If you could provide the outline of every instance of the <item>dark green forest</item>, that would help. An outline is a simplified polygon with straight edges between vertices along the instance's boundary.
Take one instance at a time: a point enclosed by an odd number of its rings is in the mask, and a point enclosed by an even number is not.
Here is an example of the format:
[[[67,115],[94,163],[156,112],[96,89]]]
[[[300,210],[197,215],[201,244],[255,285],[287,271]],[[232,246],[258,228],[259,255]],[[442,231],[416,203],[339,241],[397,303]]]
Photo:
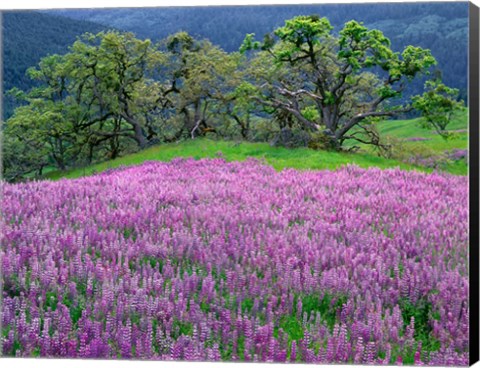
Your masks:
[[[3,12],[3,90],[7,92],[14,87],[24,90],[32,87],[33,82],[26,74],[26,70],[30,67],[37,65],[41,58],[49,54],[63,54],[67,52],[69,47],[76,39],[80,35],[86,32],[100,32],[104,27],[92,22],[70,19],[58,16],[26,11],[24,12]],[[6,117],[10,116],[15,105],[13,99],[7,97],[4,101],[4,112]]]

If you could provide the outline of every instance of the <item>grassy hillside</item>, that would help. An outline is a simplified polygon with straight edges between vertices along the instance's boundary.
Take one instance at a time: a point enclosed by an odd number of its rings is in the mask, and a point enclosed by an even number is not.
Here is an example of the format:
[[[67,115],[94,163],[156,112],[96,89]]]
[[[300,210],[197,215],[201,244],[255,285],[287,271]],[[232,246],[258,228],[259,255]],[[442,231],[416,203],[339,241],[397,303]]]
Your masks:
[[[430,158],[436,161],[443,159],[451,152],[455,150],[468,150],[468,111],[465,109],[456,115],[448,126],[448,130],[454,134],[447,141],[434,131],[422,128],[420,124],[420,118],[407,120],[389,120],[379,123],[378,128],[379,132],[383,138],[389,139],[397,145],[396,153],[402,155],[407,158],[420,156],[426,158]],[[451,173],[461,175],[467,175],[468,171],[466,161],[449,162],[445,164],[444,170]],[[374,153],[372,146],[364,145],[351,141],[346,146],[351,146],[355,145],[360,147],[362,153]]]
[[[223,141],[215,141],[207,139],[196,139],[187,141],[156,146],[137,153],[109,161],[90,166],[84,169],[76,169],[65,172],[52,172],[46,175],[49,179],[74,178],[125,165],[136,165],[148,160],[169,161],[176,157],[210,158],[222,156],[229,161],[241,161],[251,157],[263,159],[278,170],[289,167],[300,169],[334,169],[350,163],[364,167],[377,166],[383,168],[398,166],[404,169],[413,169],[414,166],[400,163],[394,160],[387,160],[368,154],[342,153],[310,150],[306,148],[292,149],[273,147],[266,143],[249,143],[245,142],[239,143]]]
[[[445,140],[433,130],[428,130],[421,127],[419,123],[420,118],[408,120],[391,120],[382,122],[379,126],[379,130],[382,135],[394,136],[400,139],[404,139],[406,144],[410,146],[425,146],[437,153],[441,153],[446,150],[459,149],[468,149],[468,135],[467,131],[468,125],[468,118],[467,109],[456,115],[448,127],[449,130],[455,132],[454,136],[450,140]],[[417,142],[407,140],[414,138],[423,138],[428,140]]]
[[[343,165],[355,164],[361,167],[367,167],[376,166],[381,168],[398,167],[408,170],[413,169],[428,172],[434,171],[432,169],[405,163],[395,160],[381,158],[374,154],[369,147],[362,147],[361,153],[345,153],[321,151],[315,151],[307,148],[289,149],[278,147],[272,147],[267,143],[257,143],[217,141],[206,139],[198,139],[187,141],[156,146],[145,150],[110,161],[100,163],[84,168],[71,170],[63,172],[53,171],[46,174],[48,179],[75,178],[121,166],[136,165],[148,160],[169,161],[176,157],[211,158],[221,156],[229,161],[238,160],[244,160],[250,157],[264,160],[278,170],[289,167],[300,169],[335,169]],[[380,123],[379,128],[381,134],[395,137],[401,141],[407,151],[411,150],[412,154],[418,152],[426,152],[432,155],[440,155],[453,149],[468,149],[468,135],[466,131],[468,124],[467,109],[456,116],[448,128],[453,131],[460,131],[451,139],[446,141],[433,131],[424,129],[418,124],[419,119],[405,120],[393,120]],[[458,175],[468,175],[468,166],[463,160],[446,164],[445,171]],[[416,141],[407,141],[412,138],[423,138],[428,140]]]
[[[468,111],[466,109],[456,114],[448,126],[448,130],[455,134],[447,140],[444,139],[433,130],[425,129],[421,127],[420,122],[421,118],[402,120],[387,120],[378,124],[378,130],[382,137],[392,137],[401,141],[405,148],[409,148],[413,151],[417,151],[421,150],[427,154],[433,155],[440,154],[453,149],[468,149]],[[372,146],[363,145],[354,141],[350,141],[345,144],[351,146],[355,145],[360,146],[363,150],[372,151]]]
[[[289,149],[278,147],[272,147],[266,143],[249,143],[245,142],[239,143],[223,141],[215,141],[207,139],[197,139],[178,143],[174,143],[152,147],[143,151],[113,160],[93,165],[85,168],[68,170],[64,172],[54,171],[47,174],[47,178],[55,180],[62,178],[75,178],[122,166],[137,165],[149,160],[169,161],[176,157],[192,157],[196,159],[204,158],[223,157],[228,161],[242,161],[250,157],[264,160],[278,170],[286,168],[307,169],[335,169],[344,165],[353,164],[366,168],[373,166],[384,168],[399,167],[406,170],[416,169],[420,171],[430,172],[434,170],[400,162],[395,160],[384,159],[368,153],[344,153],[320,151],[316,151],[304,148],[294,149]],[[466,175],[467,171],[466,165],[453,165],[447,170],[453,174]]]

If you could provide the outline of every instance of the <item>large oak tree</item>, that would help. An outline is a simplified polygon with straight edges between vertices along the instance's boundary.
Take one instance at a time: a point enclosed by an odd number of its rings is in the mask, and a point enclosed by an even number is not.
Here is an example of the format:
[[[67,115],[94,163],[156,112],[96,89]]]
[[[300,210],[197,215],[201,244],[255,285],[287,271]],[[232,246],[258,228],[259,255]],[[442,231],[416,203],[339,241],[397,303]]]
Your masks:
[[[378,137],[371,135],[370,123],[376,118],[389,118],[411,110],[412,106],[399,98],[412,80],[423,74],[428,74],[429,70],[436,62],[430,51],[419,47],[408,46],[400,53],[393,51],[389,40],[378,30],[370,30],[357,21],[348,21],[336,36],[331,32],[333,28],[327,19],[316,16],[299,16],[285,22],[284,26],[265,36],[263,42],[255,41],[254,34],[247,35],[241,48],[242,52],[257,50],[252,63],[250,80],[257,90],[251,98],[262,104],[293,118],[302,125],[304,129],[313,132],[322,132],[327,138],[330,148],[339,149],[345,141],[352,139],[363,143],[378,144]]]

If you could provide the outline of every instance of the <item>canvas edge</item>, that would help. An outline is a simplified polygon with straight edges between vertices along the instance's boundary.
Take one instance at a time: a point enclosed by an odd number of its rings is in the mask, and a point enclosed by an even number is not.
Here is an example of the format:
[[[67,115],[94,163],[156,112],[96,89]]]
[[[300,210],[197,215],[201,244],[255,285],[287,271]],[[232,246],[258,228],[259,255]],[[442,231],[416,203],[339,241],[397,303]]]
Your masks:
[[[4,125],[3,118],[3,12],[4,11],[0,10],[0,203],[3,203],[3,123]],[[3,246],[3,238],[1,234],[3,234],[3,223],[4,219],[3,214],[3,209],[0,205],[0,251]],[[0,290],[3,290],[3,271],[2,267],[1,256],[0,258]],[[4,339],[0,338],[0,359],[3,355],[3,340]],[[3,304],[3,292],[0,292],[0,309]],[[0,331],[3,331],[2,326],[2,318],[0,318]]]
[[[479,130],[480,98],[479,91],[480,87],[479,64],[479,36],[480,32],[479,25],[480,8],[470,1],[469,6],[469,56],[468,65],[469,71],[468,75],[469,127],[469,189],[470,200],[469,209],[470,213],[469,232],[469,288],[470,292],[469,299],[469,309],[474,312],[470,314],[469,339],[469,364],[473,365],[479,361],[480,333],[480,297],[479,293],[480,279],[479,268],[480,264],[479,209],[479,163],[480,129]],[[3,45],[3,13],[11,11],[30,11],[38,9],[25,9],[17,10],[11,9],[9,10],[0,10],[0,96],[3,95]],[[3,143],[3,99],[0,97],[0,201],[3,193]],[[0,291],[2,288],[2,265],[0,261]],[[0,235],[3,221],[2,211],[0,206]],[[0,339],[0,358],[4,358],[2,352],[2,339]],[[0,293],[0,307],[2,304],[2,293]],[[0,331],[2,321],[0,317]],[[0,241],[0,250],[2,245]]]
[[[470,286],[469,284],[470,295],[469,308],[471,312],[470,317],[469,343],[470,345],[469,352],[470,356],[469,363],[472,365],[479,361],[479,288],[479,195],[479,106],[480,102],[479,97],[479,8],[470,1],[469,8],[469,86],[468,90],[469,112],[469,174],[470,210],[469,237],[470,245],[469,268]]]

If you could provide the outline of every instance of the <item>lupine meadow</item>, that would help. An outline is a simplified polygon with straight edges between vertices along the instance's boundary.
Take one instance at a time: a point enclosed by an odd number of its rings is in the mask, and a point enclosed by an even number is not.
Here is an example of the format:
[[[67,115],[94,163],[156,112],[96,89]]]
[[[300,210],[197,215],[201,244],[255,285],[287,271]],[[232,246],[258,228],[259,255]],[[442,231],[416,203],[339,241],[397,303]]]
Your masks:
[[[205,360],[319,363],[468,365],[468,177],[448,174],[348,166],[332,171],[285,169],[279,172],[259,160],[228,162],[221,158],[199,160],[180,158],[167,162],[147,162],[136,166],[113,169],[84,178],[4,184],[3,212],[4,224],[2,253],[3,285],[2,324],[4,356],[18,356],[183,360]]]

